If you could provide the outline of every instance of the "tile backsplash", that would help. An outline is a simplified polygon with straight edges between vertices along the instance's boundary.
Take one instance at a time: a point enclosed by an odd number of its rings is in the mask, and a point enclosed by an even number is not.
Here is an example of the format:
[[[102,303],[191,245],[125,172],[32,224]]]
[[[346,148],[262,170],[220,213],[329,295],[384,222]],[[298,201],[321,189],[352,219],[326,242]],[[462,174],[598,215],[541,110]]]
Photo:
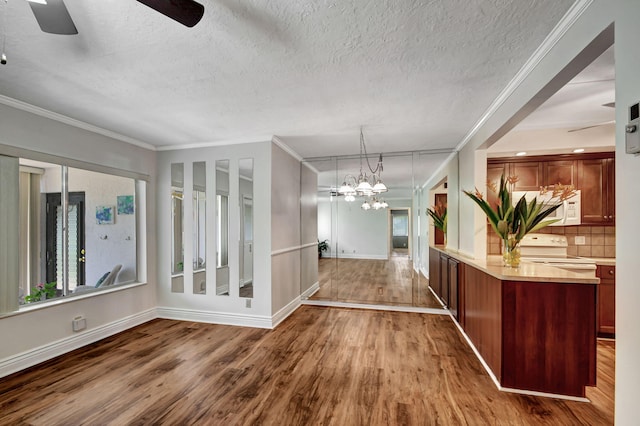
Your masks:
[[[568,242],[567,254],[571,256],[577,256],[603,258],[615,258],[615,226],[596,226],[580,225],[578,226],[569,226],[565,227],[557,226],[547,227],[540,230],[539,233],[555,234],[566,235]],[[500,254],[501,250],[501,241],[490,226],[488,226],[487,251],[488,254]],[[585,245],[575,245],[576,236],[583,236],[585,241]]]

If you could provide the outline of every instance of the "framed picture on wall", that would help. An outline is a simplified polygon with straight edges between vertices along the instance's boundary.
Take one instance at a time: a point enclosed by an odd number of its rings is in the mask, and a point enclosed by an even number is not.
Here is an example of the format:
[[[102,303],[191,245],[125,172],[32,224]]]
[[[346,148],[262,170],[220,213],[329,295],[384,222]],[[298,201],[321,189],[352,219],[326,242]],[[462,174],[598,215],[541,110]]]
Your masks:
[[[134,199],[133,195],[121,195],[117,197],[117,215],[130,215],[134,214]]]
[[[99,225],[114,224],[114,218],[115,214],[114,213],[115,209],[114,206],[96,206],[96,223]]]

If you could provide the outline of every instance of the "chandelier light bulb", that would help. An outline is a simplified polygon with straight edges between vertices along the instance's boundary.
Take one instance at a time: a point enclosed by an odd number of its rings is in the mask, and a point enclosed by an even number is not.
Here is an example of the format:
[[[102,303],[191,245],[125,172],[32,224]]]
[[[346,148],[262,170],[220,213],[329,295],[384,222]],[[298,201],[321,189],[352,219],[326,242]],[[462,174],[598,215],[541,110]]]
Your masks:
[[[341,194],[345,194],[353,192],[353,188],[344,181],[338,191]]]
[[[345,196],[345,201],[347,202],[351,202],[355,201],[355,196],[351,194],[349,194]]]
[[[364,210],[368,210],[371,209],[371,205],[367,202],[369,201],[364,201],[362,205],[361,204],[361,208]]]
[[[387,202],[383,200],[381,203],[382,208],[386,208],[388,207],[388,203]]]
[[[388,190],[386,186],[381,180],[382,179],[377,179],[376,183],[373,187],[372,189],[374,193],[380,193],[387,192]]]

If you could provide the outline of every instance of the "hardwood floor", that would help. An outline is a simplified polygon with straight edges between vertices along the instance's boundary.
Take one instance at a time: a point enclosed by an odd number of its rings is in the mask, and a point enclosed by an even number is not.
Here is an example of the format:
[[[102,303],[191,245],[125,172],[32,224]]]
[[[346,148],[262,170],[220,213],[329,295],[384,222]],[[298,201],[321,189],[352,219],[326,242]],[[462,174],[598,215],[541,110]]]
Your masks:
[[[267,330],[164,320],[155,320],[9,377],[0,380],[0,425],[145,425],[150,424],[263,425],[613,425],[613,362],[615,349],[613,342],[599,342],[598,388],[588,392],[594,403],[583,403],[505,393],[498,391],[448,316],[412,313],[303,306],[274,330]]]
[[[428,288],[428,282],[424,275],[415,273],[411,265],[411,260],[406,256],[391,256],[389,260],[339,259],[323,258],[319,260],[319,274],[320,290],[312,296],[310,300],[329,300],[345,302],[405,306],[413,306],[440,309],[441,305],[430,292]]]

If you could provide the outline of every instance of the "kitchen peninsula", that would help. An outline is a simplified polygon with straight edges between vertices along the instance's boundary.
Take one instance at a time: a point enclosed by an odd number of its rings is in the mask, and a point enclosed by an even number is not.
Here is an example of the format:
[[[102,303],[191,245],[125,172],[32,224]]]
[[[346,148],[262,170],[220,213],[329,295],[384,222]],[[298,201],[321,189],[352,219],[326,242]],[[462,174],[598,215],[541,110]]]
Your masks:
[[[430,287],[449,309],[481,357],[502,390],[563,396],[581,399],[585,397],[585,386],[594,386],[596,378],[596,299],[598,278],[587,277],[547,265],[523,262],[519,268],[503,268],[500,256],[491,256],[486,260],[469,259],[443,247],[430,247],[429,259]]]

